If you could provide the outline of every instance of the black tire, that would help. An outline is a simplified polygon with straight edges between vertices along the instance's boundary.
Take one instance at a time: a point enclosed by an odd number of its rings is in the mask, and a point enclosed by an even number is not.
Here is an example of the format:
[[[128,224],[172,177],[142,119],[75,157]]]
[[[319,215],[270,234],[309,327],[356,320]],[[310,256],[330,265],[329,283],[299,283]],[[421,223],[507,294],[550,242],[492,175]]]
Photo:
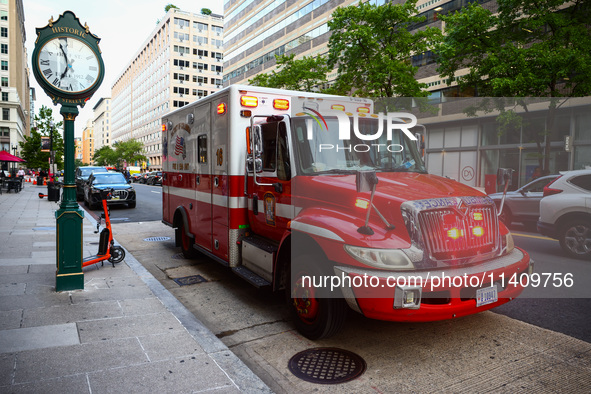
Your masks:
[[[577,220],[572,220],[561,226],[559,237],[560,244],[563,250],[571,257],[581,259],[591,259],[591,221],[579,219]]]
[[[336,335],[344,326],[347,317],[348,307],[339,290],[339,294],[333,294],[329,297],[317,297],[319,292],[326,290],[309,286],[309,281],[302,281],[303,276],[317,277],[327,275],[323,272],[328,272],[329,263],[325,258],[314,255],[301,255],[295,258],[287,275],[292,278],[286,285],[288,302],[292,318],[299,333],[310,340],[316,340]]]
[[[118,246],[112,246],[110,250],[111,256],[111,257],[107,260],[113,264],[117,264],[124,260],[125,256],[125,251],[122,247]]]
[[[84,206],[88,207],[89,205],[87,200],[85,198],[84,200]]]
[[[181,248],[183,255],[186,259],[193,259],[197,257],[198,253],[193,247],[194,243],[194,239],[188,235],[188,231],[183,223],[177,231],[177,234],[180,238],[180,242]]]

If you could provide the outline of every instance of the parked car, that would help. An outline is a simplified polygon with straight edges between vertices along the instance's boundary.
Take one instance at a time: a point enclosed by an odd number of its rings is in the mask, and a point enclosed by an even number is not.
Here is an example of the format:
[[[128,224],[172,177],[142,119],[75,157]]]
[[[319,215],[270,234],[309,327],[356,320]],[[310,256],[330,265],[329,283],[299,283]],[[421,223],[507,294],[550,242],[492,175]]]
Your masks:
[[[542,234],[559,240],[562,248],[569,256],[577,258],[587,259],[591,258],[591,169],[564,172],[556,179],[544,188],[544,196],[540,203],[540,216],[537,225],[538,231]]]
[[[154,171],[149,174],[146,179],[146,184],[151,185],[162,185],[162,172],[160,171]]]
[[[84,192],[84,187],[89,177],[93,171],[100,172],[105,172],[108,170],[104,167],[96,166],[83,166],[76,169],[75,177],[76,187],[76,193],[77,201],[82,201],[85,195]]]
[[[135,183],[139,181],[139,179],[144,175],[141,173],[135,173],[130,176],[130,180]]]
[[[121,173],[115,172],[93,172],[89,177],[84,190],[84,204],[92,209],[100,208],[102,203],[100,196],[100,191],[109,188],[115,189],[107,201],[108,205],[116,205],[125,204],[130,208],[136,208],[136,196],[135,189],[129,183]]]
[[[150,172],[145,172],[141,174],[138,180],[138,183],[146,184],[148,176],[152,173]]]
[[[561,175],[555,175],[550,175],[538,178],[534,180],[514,191],[508,191],[503,205],[503,209],[498,219],[502,221],[508,226],[513,222],[521,222],[527,224],[535,224],[539,217],[540,211],[539,207],[543,194],[544,187]],[[495,202],[499,210],[502,198],[503,192],[495,193],[489,195]]]

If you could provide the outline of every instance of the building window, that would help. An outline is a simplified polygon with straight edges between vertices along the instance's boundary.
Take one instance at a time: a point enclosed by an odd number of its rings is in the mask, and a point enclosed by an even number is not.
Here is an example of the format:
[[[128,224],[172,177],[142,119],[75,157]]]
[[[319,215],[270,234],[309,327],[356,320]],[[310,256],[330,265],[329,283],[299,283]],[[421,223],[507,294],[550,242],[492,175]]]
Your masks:
[[[194,22],[194,28],[198,29],[199,32],[203,32],[208,30],[208,26],[209,25],[198,22]]]
[[[9,70],[8,69],[8,61],[3,60],[1,61],[0,70],[5,71]]]
[[[4,27],[1,27],[0,30],[0,36],[3,37],[8,37],[8,28]]]
[[[208,43],[208,38],[206,37],[197,36],[193,36],[193,40],[199,45],[207,45]],[[214,41],[213,39],[212,41]]]
[[[2,111],[2,120],[6,120],[6,121],[10,120],[10,109],[8,108],[3,108]]]
[[[220,52],[211,52],[211,57],[219,60],[223,59],[223,54]]]
[[[189,27],[189,21],[184,19],[178,18],[174,18],[174,24],[178,26],[180,28]]]
[[[200,63],[194,62],[193,64],[193,68],[200,70],[204,70],[207,71],[208,69],[208,64],[204,63]]]
[[[208,55],[208,51],[206,50],[194,49],[193,52],[194,55],[197,55],[201,58],[205,56],[206,58]]]
[[[9,99],[8,92],[2,92],[2,101],[8,101]]]
[[[212,39],[211,41],[211,45],[216,46],[218,48],[222,48],[223,44],[223,40],[217,39]]]
[[[1,77],[1,86],[4,87],[8,87],[8,77]]]
[[[2,54],[8,54],[8,44],[1,44],[0,47],[1,48],[0,51]]]
[[[0,136],[8,137],[10,133],[10,128],[6,127],[1,127],[0,130]]]
[[[217,33],[217,35],[221,35],[223,32],[223,28],[219,26],[212,25],[212,31],[215,33]]]

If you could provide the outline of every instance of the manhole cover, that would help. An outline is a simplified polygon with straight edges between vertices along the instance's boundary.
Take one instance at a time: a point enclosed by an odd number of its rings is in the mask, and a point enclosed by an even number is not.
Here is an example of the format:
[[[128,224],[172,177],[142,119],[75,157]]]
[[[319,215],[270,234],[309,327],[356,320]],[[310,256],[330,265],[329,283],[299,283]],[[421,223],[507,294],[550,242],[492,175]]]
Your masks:
[[[169,237],[152,237],[144,239],[144,241],[149,242],[153,242],[166,241],[172,239]]]
[[[174,278],[173,281],[175,281],[178,285],[182,286],[191,285],[208,281],[205,278],[200,275],[193,275],[191,276],[184,277],[178,278]]]
[[[354,379],[362,375],[366,369],[366,362],[358,355],[346,350],[335,348],[313,348],[301,352],[293,356],[289,362],[288,368],[296,377],[309,382],[321,384],[334,384],[343,383]]]
[[[178,253],[176,254],[171,256],[172,259],[185,259],[184,255],[182,254],[184,253]]]

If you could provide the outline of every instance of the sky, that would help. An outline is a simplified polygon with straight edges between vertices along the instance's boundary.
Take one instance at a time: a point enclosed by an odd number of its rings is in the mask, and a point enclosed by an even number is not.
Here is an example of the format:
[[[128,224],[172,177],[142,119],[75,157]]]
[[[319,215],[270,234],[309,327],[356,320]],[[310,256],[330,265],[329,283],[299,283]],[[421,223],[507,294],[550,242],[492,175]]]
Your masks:
[[[55,21],[66,10],[72,11],[80,20],[82,24],[87,23],[91,32],[101,39],[99,44],[105,67],[105,76],[101,86],[80,112],[75,122],[75,136],[80,137],[88,119],[93,119],[92,109],[102,97],[110,97],[112,84],[150,36],[157,23],[165,14],[164,7],[168,4],[172,4],[184,11],[200,13],[201,8],[210,8],[213,13],[223,15],[223,0],[166,0],[162,1],[148,0],[23,0],[25,19],[26,43],[29,67],[33,64],[31,60],[36,38],[36,28],[46,27],[51,16]],[[30,84],[36,91],[35,111],[38,112],[42,105],[53,109],[53,116],[56,122],[63,120],[59,105],[54,106],[52,102],[36,81],[31,68],[30,77]]]

